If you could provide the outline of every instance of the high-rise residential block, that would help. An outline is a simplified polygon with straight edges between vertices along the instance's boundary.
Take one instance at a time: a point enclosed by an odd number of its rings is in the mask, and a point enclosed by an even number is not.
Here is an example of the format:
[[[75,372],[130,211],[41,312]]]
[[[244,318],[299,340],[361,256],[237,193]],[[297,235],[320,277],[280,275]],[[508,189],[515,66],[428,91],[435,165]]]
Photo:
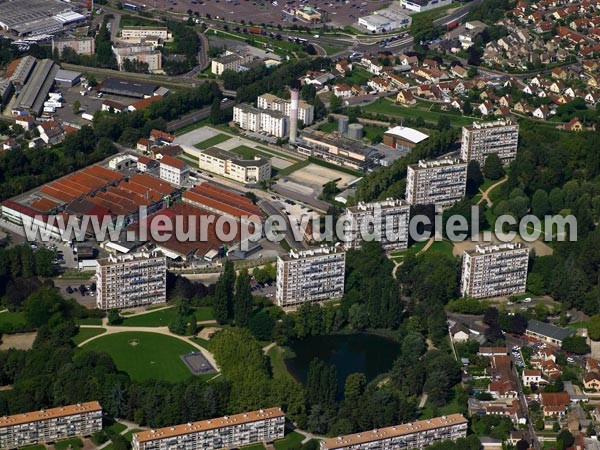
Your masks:
[[[257,105],[259,109],[273,110],[282,112],[286,117],[290,117],[292,113],[292,101],[283,99],[269,93],[261,95],[257,98]],[[310,125],[314,120],[314,106],[307,103],[299,99],[298,104],[298,114],[297,119],[301,121],[305,125]]]
[[[388,199],[384,201],[367,203],[361,202],[358,205],[346,208],[346,216],[348,220],[348,225],[346,229],[346,247],[356,249],[360,248],[364,240],[371,239],[370,235],[376,235],[378,240],[386,251],[401,249],[406,249],[408,245],[409,233],[410,205],[402,200]]]
[[[412,205],[418,205],[433,204],[437,207],[444,208],[449,207],[463,198],[466,192],[467,170],[467,163],[457,159],[445,159],[426,161],[421,160],[418,164],[410,164],[407,169],[406,200]]]
[[[321,441],[321,450],[364,450],[368,449],[381,450],[423,449],[437,442],[448,440],[455,440],[466,437],[468,425],[467,419],[462,414],[453,414],[453,415],[438,417],[426,420],[422,420],[404,424],[327,439]]]
[[[9,449],[41,443],[49,443],[76,436],[88,436],[102,430],[102,408],[96,400],[92,402],[84,403],[13,415],[0,417],[0,448]]]
[[[519,125],[508,119],[491,122],[479,123],[474,123],[472,126],[462,127],[461,159],[467,162],[474,160],[478,161],[482,168],[487,157],[491,154],[496,153],[504,165],[511,163],[516,157],[518,145],[518,137]]]
[[[162,303],[166,303],[166,278],[167,266],[165,257],[146,253],[120,256],[118,257],[111,255],[106,259],[97,260],[96,272],[97,286],[97,307],[102,310],[130,308]]]
[[[505,243],[483,246],[477,246],[474,250],[464,251],[463,256],[461,284],[461,295],[479,298],[486,298],[518,294],[526,291],[529,257],[529,249],[521,243]]]
[[[240,447],[255,443],[270,442],[284,437],[285,425],[285,415],[279,407],[217,418],[135,433],[132,437],[132,450],[169,450],[173,449],[198,450],[214,450]]]
[[[287,255],[279,256],[277,262],[277,273],[276,296],[277,304],[282,307],[311,302],[326,301],[341,298],[344,292],[345,260],[345,251],[338,247],[322,247],[313,249],[300,251],[293,250]]]

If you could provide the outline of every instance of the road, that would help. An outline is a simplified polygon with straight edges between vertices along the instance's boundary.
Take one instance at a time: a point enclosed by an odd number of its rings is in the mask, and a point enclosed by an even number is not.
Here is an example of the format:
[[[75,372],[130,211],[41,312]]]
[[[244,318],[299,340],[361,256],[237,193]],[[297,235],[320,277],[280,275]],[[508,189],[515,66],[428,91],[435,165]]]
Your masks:
[[[270,202],[267,200],[262,200],[257,203],[267,214],[267,216],[277,216],[284,217],[286,222],[286,227],[284,239],[291,249],[302,249],[306,248],[306,247],[303,241],[298,241],[295,239],[293,231],[292,231],[289,219],[285,213],[284,213]]]
[[[185,115],[178,119],[168,122],[166,131],[170,133],[177,130],[207,118],[210,117],[211,107],[206,107],[204,108],[190,113]],[[222,110],[233,107],[235,104],[235,100],[227,99],[221,103],[220,108]]]
[[[436,26],[445,26],[457,20],[461,20],[466,17],[471,10],[483,3],[483,0],[474,0],[450,14],[441,18],[434,20],[433,24]]]

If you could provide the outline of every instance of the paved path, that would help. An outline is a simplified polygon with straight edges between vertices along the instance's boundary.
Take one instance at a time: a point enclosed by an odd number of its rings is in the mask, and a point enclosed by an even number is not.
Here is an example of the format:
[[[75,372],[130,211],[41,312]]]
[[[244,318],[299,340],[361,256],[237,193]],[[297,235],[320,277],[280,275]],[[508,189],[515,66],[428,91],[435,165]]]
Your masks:
[[[135,429],[140,430],[147,430],[150,428],[142,426],[126,420],[117,420],[117,422],[122,424],[126,426],[126,429],[125,429],[118,434],[123,435],[124,435],[128,432]],[[101,450],[113,443],[112,442],[112,440],[109,440],[97,447],[97,450]]]
[[[493,205],[493,202],[489,199],[489,195],[493,189],[494,189],[504,183],[508,180],[508,176],[505,176],[505,177],[489,187],[484,191],[479,190],[482,194],[482,196],[480,200],[479,200],[477,204],[481,204],[484,200],[487,202],[487,206],[490,207]]]
[[[430,238],[426,244],[421,250],[416,253],[417,256],[426,251],[431,247],[435,241],[435,237],[434,236]],[[398,268],[403,265],[403,260],[399,262],[398,262],[393,259],[392,260],[392,261],[395,265],[392,272],[394,279],[396,279],[396,273]]]
[[[112,334],[116,334],[126,332],[143,332],[160,334],[174,338],[183,341],[187,343],[199,351],[210,363],[217,371],[220,371],[212,353],[211,353],[203,347],[195,342],[189,339],[189,337],[177,335],[173,333],[166,327],[141,327],[119,326],[108,325],[108,318],[103,318],[101,326],[88,325],[81,328],[103,328],[107,331],[97,336],[94,336],[78,344],[78,347],[82,347],[91,342],[99,338]],[[214,321],[210,321],[210,323],[214,323]]]
[[[273,342],[267,345],[268,346],[263,347],[263,351],[265,354],[267,353],[278,344],[274,343],[276,342]]]

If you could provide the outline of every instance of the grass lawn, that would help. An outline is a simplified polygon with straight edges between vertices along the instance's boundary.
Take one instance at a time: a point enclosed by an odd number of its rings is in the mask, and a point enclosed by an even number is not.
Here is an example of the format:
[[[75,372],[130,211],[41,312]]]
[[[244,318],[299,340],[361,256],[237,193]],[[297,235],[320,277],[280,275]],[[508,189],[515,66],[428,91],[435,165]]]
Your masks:
[[[437,408],[428,401],[423,409],[420,414],[419,418],[420,420],[433,418],[434,417],[444,415],[449,415],[461,412],[461,408],[457,401],[456,396],[456,392],[454,389],[453,392],[452,397],[449,403],[443,406]]]
[[[257,156],[261,156],[269,158],[272,156],[259,150],[245,145],[241,145],[231,150],[231,152],[236,153],[240,155],[245,159],[251,159]]]
[[[104,428],[104,429],[107,433],[112,435],[117,434],[119,434],[124,431],[127,427],[127,426],[123,424],[118,422],[115,422],[109,426]]]
[[[546,441],[546,440],[542,442],[543,444],[542,449],[545,450],[550,450],[558,448],[558,444],[557,441]]]
[[[87,340],[93,337],[104,333],[107,330],[103,328],[80,328],[78,334],[71,339],[77,345],[78,345]]]
[[[330,56],[339,52],[344,49],[336,46],[334,46],[322,45],[321,47],[326,51],[329,56]]]
[[[142,431],[143,430],[138,429],[134,429],[129,431],[123,435],[125,439],[129,442],[131,442],[132,438],[132,435],[135,433]]]
[[[323,124],[319,127],[319,130],[328,133],[336,132],[338,129],[338,124],[337,120],[332,122],[327,122]]]
[[[294,172],[303,168],[309,165],[312,162],[308,159],[306,159],[298,162],[285,168],[281,169],[278,170],[278,175],[285,176],[289,175]]]
[[[581,322],[577,322],[569,323],[567,326],[568,328],[576,330],[580,328],[587,328],[588,324],[588,321],[579,321]]]
[[[148,327],[160,327],[167,326],[174,318],[176,314],[175,307],[168,308],[145,314],[125,318],[122,323],[121,326]],[[214,318],[211,307],[200,307],[200,308],[195,309],[196,320],[201,321],[211,320]]]
[[[343,78],[343,82],[351,86],[355,84],[358,85],[363,85],[367,83],[367,81],[373,76],[368,71],[362,68],[355,65],[352,71]]]
[[[288,377],[294,379],[288,371],[284,361],[282,351],[279,347],[275,346],[268,351],[267,355],[269,359],[272,371],[274,377]]]
[[[422,250],[425,246],[427,242],[427,240],[423,240],[425,241],[416,242],[412,242],[414,243],[406,250],[401,250],[394,252],[391,253],[391,258],[403,258],[407,256],[409,254],[415,254]]]
[[[449,241],[444,240],[442,241],[437,241],[433,242],[433,243],[427,251],[427,253],[437,252],[452,256],[453,246],[453,244]]]
[[[38,444],[36,445],[27,446],[23,447],[19,447],[19,450],[46,450],[46,448],[45,446],[41,444]]]
[[[297,447],[301,443],[304,438],[304,436],[296,432],[292,432],[287,434],[284,439],[274,441],[274,445],[277,450],[286,450]]]
[[[102,325],[102,319],[98,318],[84,318],[82,319],[78,319],[75,321],[77,325],[95,325],[99,326]]]
[[[240,447],[241,449],[248,450],[264,450],[265,448],[263,444],[259,443],[258,444],[254,444],[242,447]]]
[[[25,328],[27,324],[24,313],[20,312],[5,312],[0,314],[0,331],[5,330],[9,331],[13,329],[21,329]]]
[[[173,337],[147,332],[125,332],[101,337],[84,346],[84,350],[104,351],[112,357],[118,369],[127,372],[134,381],[141,381],[153,379],[174,382],[181,381],[193,376],[187,367],[180,358],[181,355],[197,351],[190,345]]]
[[[474,119],[455,114],[439,111],[429,111],[428,109],[420,108],[417,106],[409,108],[397,105],[391,101],[381,98],[375,102],[364,107],[362,109],[366,111],[397,117],[409,117],[415,119],[421,117],[424,121],[437,124],[439,117],[445,117],[449,118],[452,125],[457,127],[472,124],[473,120]],[[425,103],[424,107],[428,105]]]
[[[374,126],[372,125],[365,125],[364,128],[365,137],[371,142],[375,141],[376,138],[381,137],[381,141],[383,138],[383,134],[385,133],[386,129],[386,128]]]
[[[231,139],[231,137],[227,135],[220,133],[210,138],[195,144],[194,147],[203,150],[208,148],[219,144]]]
[[[83,447],[83,442],[78,438],[72,438],[74,439],[69,439],[61,441],[55,442],[54,446],[56,450],[66,450],[70,447],[71,449],[75,450],[79,449]]]

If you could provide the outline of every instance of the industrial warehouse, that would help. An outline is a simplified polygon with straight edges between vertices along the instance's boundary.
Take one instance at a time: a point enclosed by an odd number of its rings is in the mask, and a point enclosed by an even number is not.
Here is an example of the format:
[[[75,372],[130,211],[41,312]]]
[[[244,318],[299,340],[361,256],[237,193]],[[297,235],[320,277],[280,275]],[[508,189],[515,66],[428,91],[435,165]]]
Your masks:
[[[45,33],[54,33],[62,30],[69,26],[85,20],[85,16],[74,11],[72,6],[68,3],[57,0],[4,0],[0,2],[0,28],[13,33],[18,36],[39,35]]]

